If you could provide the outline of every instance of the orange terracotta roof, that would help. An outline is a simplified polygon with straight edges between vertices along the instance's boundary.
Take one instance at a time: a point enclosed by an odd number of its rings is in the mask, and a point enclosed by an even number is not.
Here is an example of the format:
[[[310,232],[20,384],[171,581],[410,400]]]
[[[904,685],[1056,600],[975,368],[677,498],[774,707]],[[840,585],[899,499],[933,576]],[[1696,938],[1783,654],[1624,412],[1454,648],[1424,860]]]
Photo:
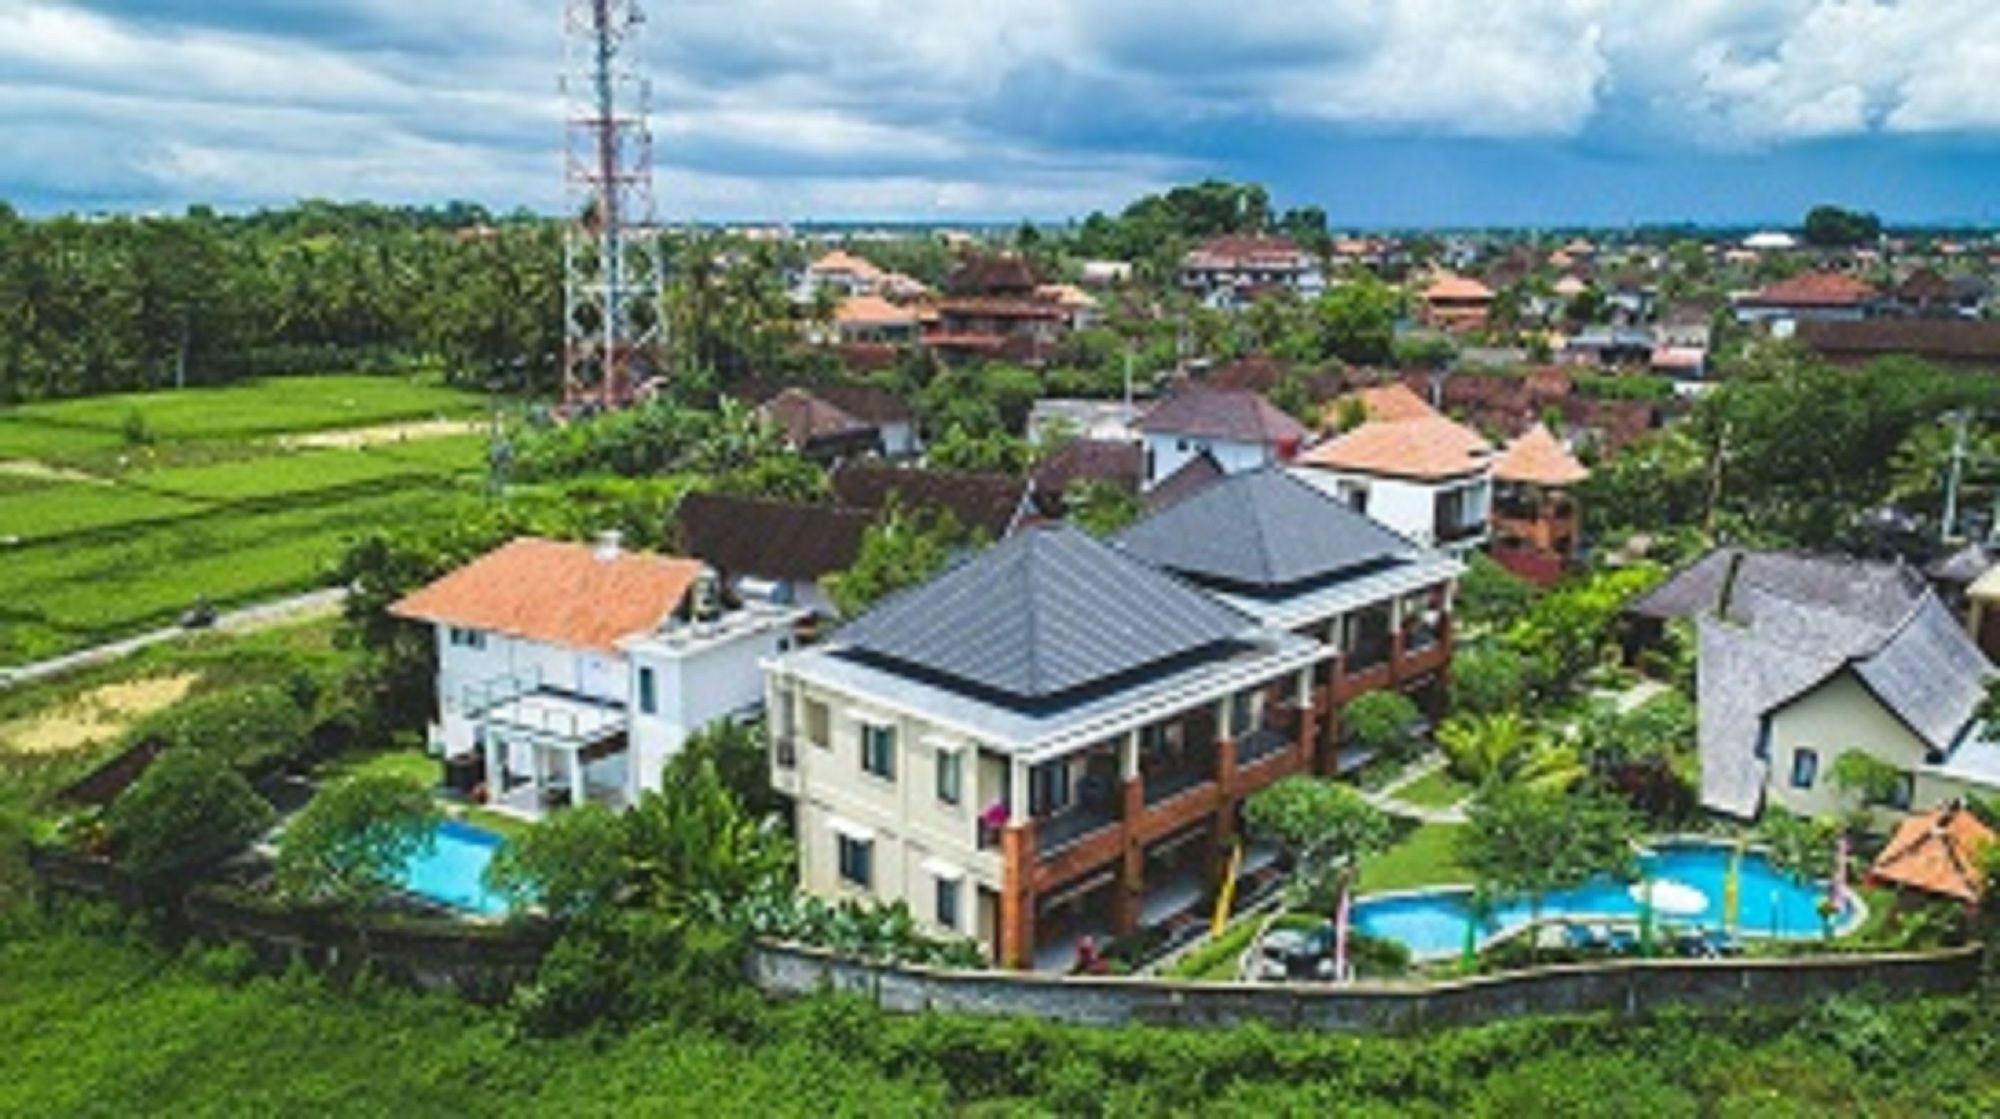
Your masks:
[[[1342,400],[1352,399],[1359,402],[1367,419],[1393,422],[1439,416],[1438,412],[1415,391],[1400,381],[1362,388],[1346,395]]]
[[[1865,303],[1877,297],[1878,293],[1872,286],[1854,277],[1838,273],[1807,273],[1769,285],[1755,294],[1748,302],[1757,305],[1788,306],[1848,306]]]
[[[865,258],[839,250],[832,250],[813,262],[808,270],[815,273],[850,273],[863,279],[872,280],[880,278],[883,274],[880,268]]]
[[[1473,473],[1487,466],[1494,448],[1476,432],[1439,414],[1399,421],[1370,421],[1342,436],[1313,448],[1298,459],[1302,464],[1379,475],[1426,480],[1439,480]]]
[[[1545,424],[1539,422],[1508,445],[1496,461],[1494,473],[1497,480],[1555,487],[1578,485],[1589,478],[1589,472],[1555,437]]]
[[[1958,803],[1904,819],[1869,871],[1869,879],[1892,885],[1911,888],[1971,903],[1979,901],[1985,886],[1980,867],[1982,850],[1997,840],[1994,832]]]
[[[1494,297],[1494,292],[1484,284],[1474,279],[1449,273],[1438,276],[1425,290],[1422,297],[1428,302],[1447,300],[1467,301],[1480,300],[1491,301]]]
[[[575,649],[614,651],[619,639],[656,629],[679,605],[704,568],[698,561],[643,552],[610,552],[591,545],[525,537],[510,542],[396,602],[389,612],[398,617],[493,632]]]
[[[836,323],[846,325],[881,325],[886,326],[913,325],[918,321],[915,313],[876,295],[858,295],[845,298],[835,307],[834,318]]]

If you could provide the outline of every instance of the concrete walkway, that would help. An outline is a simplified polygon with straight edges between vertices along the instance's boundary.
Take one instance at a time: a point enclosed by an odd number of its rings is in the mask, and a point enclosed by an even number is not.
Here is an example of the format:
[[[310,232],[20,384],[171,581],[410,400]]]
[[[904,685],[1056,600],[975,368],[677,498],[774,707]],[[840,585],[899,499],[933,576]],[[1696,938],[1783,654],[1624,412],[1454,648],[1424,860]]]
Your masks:
[[[176,626],[160,629],[42,661],[0,669],[0,690],[55,677],[66,673],[114,661],[154,645],[206,632],[248,633],[337,614],[348,593],[342,588],[332,588],[223,612],[211,628],[192,630]]]
[[[1433,753],[1423,758],[1390,783],[1377,790],[1363,792],[1363,797],[1378,807],[1394,815],[1415,819],[1425,823],[1452,824],[1464,824],[1467,820],[1461,804],[1440,808],[1419,805],[1402,800],[1396,796],[1399,791],[1444,768],[1447,760],[1440,754]]]

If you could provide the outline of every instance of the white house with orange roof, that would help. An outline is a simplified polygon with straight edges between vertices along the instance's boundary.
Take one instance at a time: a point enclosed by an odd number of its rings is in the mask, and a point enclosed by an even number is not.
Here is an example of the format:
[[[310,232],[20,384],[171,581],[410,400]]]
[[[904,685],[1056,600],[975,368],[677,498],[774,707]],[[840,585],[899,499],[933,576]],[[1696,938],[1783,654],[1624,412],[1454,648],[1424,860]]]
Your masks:
[[[1492,502],[1493,447],[1480,434],[1433,410],[1405,387],[1396,386],[1373,390],[1359,397],[1369,418],[1353,429],[1309,449],[1296,459],[1297,476],[1416,542],[1461,557],[1485,543]]]
[[[848,296],[874,293],[886,275],[883,269],[861,256],[837,249],[826,253],[807,266],[804,273],[801,294],[808,299],[819,290],[829,288]]]
[[[919,328],[919,318],[915,310],[896,304],[878,294],[848,295],[835,306],[833,318],[839,340],[844,343],[881,343],[900,344],[916,341]]]
[[[728,602],[716,574],[696,560],[625,550],[611,533],[594,545],[532,538],[515,539],[393,604],[391,614],[435,627],[438,711],[429,731],[430,746],[452,773],[466,773],[494,809],[533,820],[555,806],[593,801],[621,808],[659,786],[666,763],[692,734],[713,723],[752,711],[762,704],[761,660],[787,648],[802,611],[776,603]]]
[[[1451,273],[1442,273],[1424,288],[1419,297],[1422,318],[1428,325],[1454,333],[1470,332],[1482,329],[1486,326],[1496,296],[1493,290],[1478,280]]]

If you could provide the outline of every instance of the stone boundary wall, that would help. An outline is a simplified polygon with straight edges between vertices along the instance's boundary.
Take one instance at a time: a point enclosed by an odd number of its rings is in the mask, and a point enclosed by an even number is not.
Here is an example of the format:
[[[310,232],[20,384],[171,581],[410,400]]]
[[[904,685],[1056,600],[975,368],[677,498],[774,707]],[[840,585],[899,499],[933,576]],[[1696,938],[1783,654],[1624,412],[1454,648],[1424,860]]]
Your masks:
[[[184,891],[150,891],[106,862],[59,851],[32,850],[31,863],[45,890],[113,902],[128,910],[144,909],[157,917],[170,935],[246,944],[268,965],[283,967],[296,960],[325,971],[344,972],[366,965],[425,989],[454,991],[478,1002],[503,998],[517,983],[530,979],[553,940],[553,930],[542,924],[472,924],[451,920],[390,916],[358,922],[339,913],[262,905],[225,887],[199,885]]]
[[[1608,1012],[1630,1016],[1671,1006],[1704,1009],[1802,1007],[1832,995],[1866,989],[1897,997],[1962,993],[1977,982],[1980,950],[1975,946],[1932,953],[1759,960],[1639,960],[1545,968],[1536,971],[1434,983],[1365,983],[1341,987],[1294,984],[1182,983],[1133,978],[1053,977],[1009,973],[952,971],[864,962],[797,945],[763,944],[753,949],[749,967],[752,983],[769,995],[791,997],[827,989],[859,995],[886,1011],[906,1013],[930,1011],[995,1016],[1028,1016],[1081,1025],[1227,1026],[1255,1021],[1276,1026],[1359,1033],[1382,1033],[1464,1026],[1523,1016]]]

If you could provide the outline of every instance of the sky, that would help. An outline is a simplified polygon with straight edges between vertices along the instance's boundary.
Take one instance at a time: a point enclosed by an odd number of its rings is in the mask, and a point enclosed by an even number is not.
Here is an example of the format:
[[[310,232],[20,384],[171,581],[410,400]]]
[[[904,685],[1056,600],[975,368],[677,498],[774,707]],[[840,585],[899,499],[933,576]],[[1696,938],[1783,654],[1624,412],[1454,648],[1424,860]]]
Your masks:
[[[1791,222],[1820,201],[1872,209],[1895,221],[2000,221],[2000,1],[1973,0],[642,0],[647,18],[629,53],[651,81],[658,209],[666,220],[1057,220],[1120,207],[1143,192],[1211,176],[1266,183],[1279,205],[1320,204],[1336,227]],[[562,0],[0,0],[0,197],[28,212],[254,207],[308,197],[424,203],[466,198],[502,210],[563,205]]]

